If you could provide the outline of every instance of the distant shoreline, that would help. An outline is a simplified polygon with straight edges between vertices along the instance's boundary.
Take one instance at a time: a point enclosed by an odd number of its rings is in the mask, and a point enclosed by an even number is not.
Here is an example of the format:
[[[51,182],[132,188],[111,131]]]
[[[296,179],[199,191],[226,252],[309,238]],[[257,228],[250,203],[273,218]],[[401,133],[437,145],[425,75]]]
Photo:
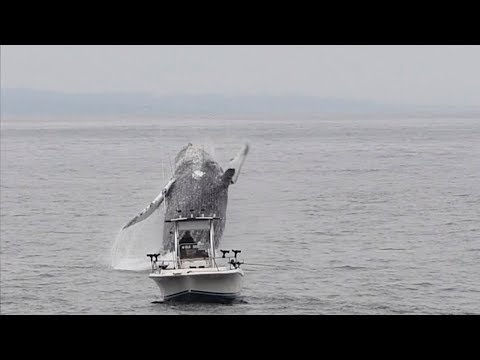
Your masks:
[[[371,119],[396,119],[400,120],[405,119],[443,119],[447,118],[458,119],[476,119],[480,120],[480,110],[476,111],[442,112],[427,111],[421,112],[406,112],[384,113],[376,112],[366,113],[272,113],[230,114],[188,114],[156,115],[134,114],[104,115],[87,115],[69,114],[61,115],[57,114],[51,115],[44,114],[38,115],[30,114],[26,115],[6,114],[1,113],[0,123],[19,122],[71,122],[94,121],[119,122],[127,121],[132,122],[151,121],[155,120],[162,121],[189,120],[201,123],[204,121],[232,121],[236,122],[247,121],[286,121],[291,122],[296,120],[325,121],[329,120],[333,121]]]
[[[309,116],[335,118],[346,117],[410,116],[447,116],[478,117],[480,113],[480,106],[460,106],[444,105],[438,106],[383,104],[365,100],[333,98],[321,98],[313,96],[293,95],[260,95],[182,94],[158,96],[141,93],[111,93],[95,94],[81,93],[77,94],[27,89],[14,89],[4,88],[1,92],[1,115],[10,119],[26,117],[33,118],[63,118],[67,117],[82,118],[179,118],[192,117],[241,119],[241,118]]]

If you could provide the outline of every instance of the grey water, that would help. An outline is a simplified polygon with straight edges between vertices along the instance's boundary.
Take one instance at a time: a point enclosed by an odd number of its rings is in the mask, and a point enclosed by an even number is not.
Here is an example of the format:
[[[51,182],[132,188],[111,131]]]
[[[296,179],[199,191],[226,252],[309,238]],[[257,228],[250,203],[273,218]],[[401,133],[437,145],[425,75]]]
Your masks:
[[[42,119],[1,119],[1,173],[0,314],[480,314],[480,116],[368,116],[312,115],[203,117]],[[134,234],[127,238],[130,259],[143,266],[122,270],[112,269],[111,250],[122,226],[152,201],[169,179],[175,154],[189,142],[201,143],[224,167],[245,141],[249,141],[251,148],[237,183],[230,187],[226,226],[221,248],[241,248],[245,278],[242,297],[230,305],[158,303],[159,293],[155,283],[148,278],[149,259],[144,255],[161,243],[162,216],[154,216],[135,226]]]

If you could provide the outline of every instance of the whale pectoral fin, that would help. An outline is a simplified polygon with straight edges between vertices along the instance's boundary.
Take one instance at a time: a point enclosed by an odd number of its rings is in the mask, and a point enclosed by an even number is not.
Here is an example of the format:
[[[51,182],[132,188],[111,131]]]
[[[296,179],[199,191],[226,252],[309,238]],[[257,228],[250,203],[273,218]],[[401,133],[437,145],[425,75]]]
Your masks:
[[[226,170],[222,176],[222,181],[223,181],[228,184],[233,184],[232,179],[233,178],[235,173],[235,169],[231,168],[230,168]]]
[[[249,145],[245,144],[242,148],[237,154],[230,162],[226,170],[222,176],[223,180],[230,184],[234,184],[237,180],[240,173],[241,167],[242,167],[249,150]]]
[[[162,190],[160,194],[138,215],[128,222],[122,229],[122,230],[127,228],[135,224],[144,220],[150,216],[160,205],[163,201],[175,179],[171,179],[167,184]]]

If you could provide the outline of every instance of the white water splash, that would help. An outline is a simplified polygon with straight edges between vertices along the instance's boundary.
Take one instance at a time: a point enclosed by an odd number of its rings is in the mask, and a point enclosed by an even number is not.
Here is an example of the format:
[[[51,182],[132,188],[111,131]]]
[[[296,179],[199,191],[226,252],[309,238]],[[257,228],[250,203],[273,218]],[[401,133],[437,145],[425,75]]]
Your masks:
[[[149,253],[158,253],[162,243],[163,229],[163,212],[158,212],[159,216],[155,214],[143,222],[120,231],[117,235],[111,249],[111,265],[114,269],[119,270],[144,271],[150,269],[150,261],[146,254]]]

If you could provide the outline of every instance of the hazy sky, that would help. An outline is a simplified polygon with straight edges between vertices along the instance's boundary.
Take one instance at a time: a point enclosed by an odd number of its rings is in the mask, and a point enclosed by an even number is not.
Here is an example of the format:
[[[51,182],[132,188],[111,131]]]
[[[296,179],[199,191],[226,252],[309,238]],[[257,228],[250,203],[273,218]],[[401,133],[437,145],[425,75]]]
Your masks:
[[[266,45],[246,46],[73,46],[1,46],[1,88],[29,88],[55,90],[69,92],[150,92],[154,94],[201,93],[234,94],[289,94],[367,100],[395,104],[399,103],[427,105],[480,105],[480,46],[270,46]]]

